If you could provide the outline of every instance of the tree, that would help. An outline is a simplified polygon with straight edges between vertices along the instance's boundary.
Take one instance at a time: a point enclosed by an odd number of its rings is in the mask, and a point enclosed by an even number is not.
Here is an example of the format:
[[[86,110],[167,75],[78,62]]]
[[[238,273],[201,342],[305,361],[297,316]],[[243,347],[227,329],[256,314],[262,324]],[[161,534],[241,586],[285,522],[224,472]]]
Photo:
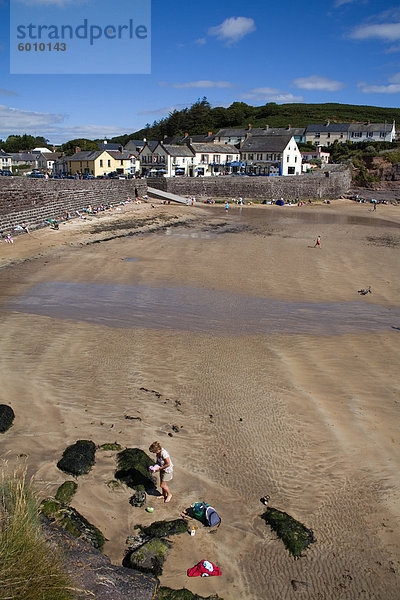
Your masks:
[[[68,156],[74,154],[77,146],[84,151],[88,151],[99,150],[97,142],[88,139],[82,138],[78,138],[80,139],[75,139],[67,142],[61,145],[60,149]]]

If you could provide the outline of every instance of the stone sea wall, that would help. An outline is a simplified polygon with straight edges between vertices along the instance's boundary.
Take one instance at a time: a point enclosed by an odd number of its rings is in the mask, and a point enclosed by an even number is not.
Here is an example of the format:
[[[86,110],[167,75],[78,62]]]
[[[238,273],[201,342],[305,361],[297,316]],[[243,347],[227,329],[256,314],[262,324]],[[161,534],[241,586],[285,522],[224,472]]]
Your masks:
[[[348,192],[351,186],[351,170],[346,166],[339,166],[329,165],[329,169],[326,171],[298,176],[248,177],[231,177],[173,178],[168,179],[154,178],[147,180],[149,186],[182,196],[193,196],[197,199],[208,198],[236,198],[240,197],[244,199],[267,200],[278,199],[283,197],[285,201],[293,200],[324,199],[334,199]]]
[[[74,216],[76,210],[81,210],[89,205],[96,206],[103,204],[117,204],[122,201],[126,201],[128,196],[135,198],[135,187],[140,195],[147,194],[147,180],[76,180],[72,179],[58,180],[49,180],[20,177],[0,177],[0,231],[6,232],[10,231],[17,225],[25,221],[29,226],[38,225],[47,219],[63,216],[67,210]]]

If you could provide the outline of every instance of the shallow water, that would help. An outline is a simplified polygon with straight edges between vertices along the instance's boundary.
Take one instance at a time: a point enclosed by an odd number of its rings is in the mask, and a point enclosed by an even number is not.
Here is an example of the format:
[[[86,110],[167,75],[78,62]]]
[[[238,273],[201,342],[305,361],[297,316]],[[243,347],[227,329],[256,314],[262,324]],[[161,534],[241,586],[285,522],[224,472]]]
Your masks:
[[[9,305],[9,309],[19,312],[104,325],[111,327],[138,328],[191,331],[217,335],[278,334],[326,335],[337,335],[361,332],[377,332],[391,329],[400,323],[400,309],[373,304],[364,301],[321,303],[280,301],[219,291],[180,287],[172,288],[143,286],[87,284],[60,282],[46,282],[33,287],[29,292],[13,300]]]

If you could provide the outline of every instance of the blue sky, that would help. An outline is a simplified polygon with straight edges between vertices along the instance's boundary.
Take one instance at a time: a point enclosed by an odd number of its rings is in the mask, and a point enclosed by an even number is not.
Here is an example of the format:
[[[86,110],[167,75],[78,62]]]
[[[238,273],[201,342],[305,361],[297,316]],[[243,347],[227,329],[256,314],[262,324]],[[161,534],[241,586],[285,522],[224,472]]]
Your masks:
[[[79,137],[96,138],[130,133],[168,114],[174,108],[181,109],[205,95],[213,106],[228,106],[235,101],[244,101],[250,104],[301,102],[312,103],[335,102],[392,107],[400,107],[400,5],[378,0],[309,0],[282,0],[278,2],[231,0],[167,0],[151,0],[151,74],[137,72],[145,58],[125,44],[110,61],[106,43],[97,46],[99,62],[106,64],[109,74],[30,74],[36,66],[31,56],[27,74],[10,74],[10,0],[0,0],[0,139],[14,133],[42,135],[55,144]],[[63,11],[66,23],[81,17],[90,9],[94,20],[102,21],[102,0],[11,0],[20,4],[21,20],[32,10]],[[113,7],[116,23],[129,16],[129,0],[115,0],[107,3]],[[82,69],[89,59],[83,54],[75,63]],[[130,74],[118,74],[122,66],[129,66]]]

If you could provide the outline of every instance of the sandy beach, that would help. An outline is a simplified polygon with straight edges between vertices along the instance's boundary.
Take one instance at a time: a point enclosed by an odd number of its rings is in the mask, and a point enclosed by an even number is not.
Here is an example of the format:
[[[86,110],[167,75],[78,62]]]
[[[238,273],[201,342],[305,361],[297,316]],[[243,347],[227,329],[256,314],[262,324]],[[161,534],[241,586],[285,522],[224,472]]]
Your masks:
[[[115,473],[115,452],[97,451],[93,471],[77,480],[79,489],[71,504],[106,534],[105,552],[115,564],[121,564],[127,536],[135,534],[134,525],[178,516],[182,510],[197,500],[207,501],[219,511],[223,523],[214,535],[200,526],[195,536],[176,536],[161,579],[163,586],[185,587],[204,596],[217,593],[225,600],[337,599],[398,600],[400,587],[400,454],[399,449],[400,365],[400,207],[380,205],[373,213],[368,205],[339,199],[331,203],[300,207],[248,206],[225,209],[221,206],[126,205],[118,212],[62,224],[59,231],[44,229],[15,237],[14,244],[0,243],[0,402],[11,405],[16,415],[13,427],[0,437],[2,457],[12,464],[24,460],[40,494],[51,496],[68,477],[55,467],[66,446],[84,438],[99,444],[113,442],[145,450],[156,439],[170,452],[174,465],[171,503],[154,502],[154,514],[129,506],[130,489],[109,485]],[[260,516],[264,510],[259,498],[269,493],[272,506],[288,513],[313,530],[316,541],[299,560],[294,560]],[[186,569],[205,558],[222,568],[222,577],[188,579]],[[357,291],[370,285],[373,293],[362,296]],[[321,235],[321,247],[313,248],[317,235]]]

